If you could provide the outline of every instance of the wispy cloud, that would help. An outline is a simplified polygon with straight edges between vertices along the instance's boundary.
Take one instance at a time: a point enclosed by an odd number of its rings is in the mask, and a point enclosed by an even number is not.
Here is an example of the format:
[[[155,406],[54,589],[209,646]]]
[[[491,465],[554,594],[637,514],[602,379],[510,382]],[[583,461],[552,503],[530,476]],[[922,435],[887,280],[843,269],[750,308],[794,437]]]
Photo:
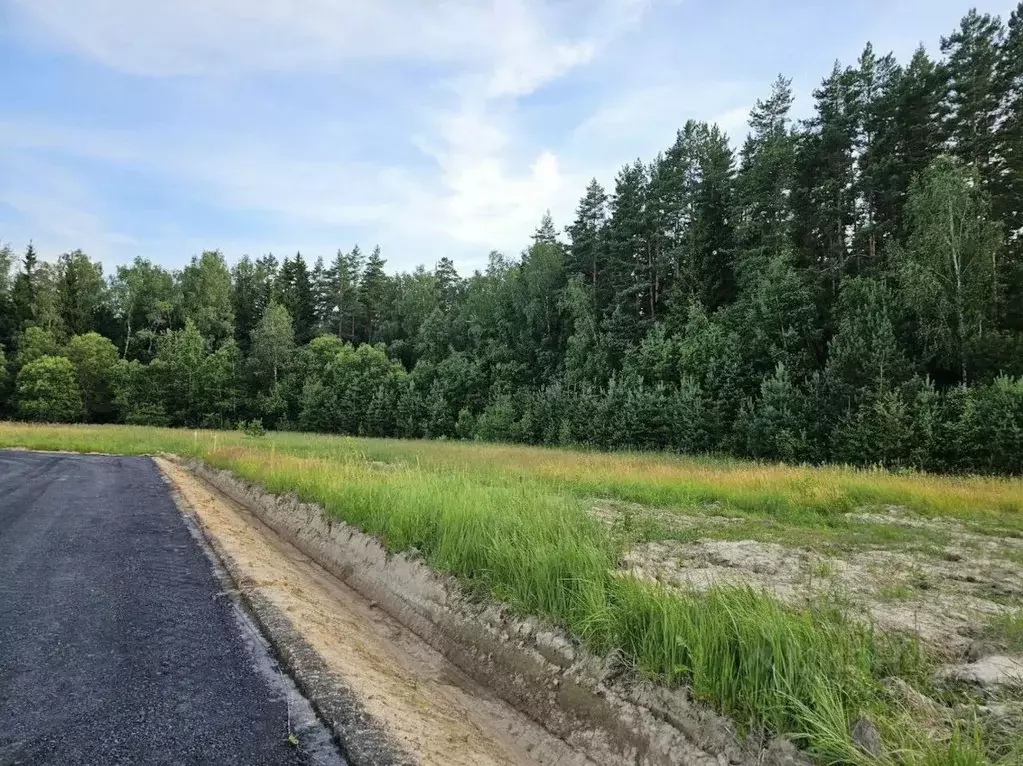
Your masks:
[[[417,161],[403,164],[385,156],[360,157],[330,139],[330,125],[298,113],[286,132],[279,127],[239,138],[231,126],[197,118],[195,135],[185,131],[62,130],[49,125],[0,124],[0,145],[12,150],[73,154],[147,167],[160,176],[176,176],[215,205],[264,213],[325,227],[376,225],[404,229],[395,239],[449,241],[456,246],[515,248],[545,207],[565,207],[566,179],[555,148],[537,144],[518,131],[519,101],[592,61],[611,40],[640,19],[647,0],[576,0],[552,4],[529,0],[422,2],[414,0],[347,1],[309,0],[298,4],[281,0],[186,0],[140,4],[127,0],[15,0],[34,31],[50,45],[64,46],[107,67],[137,77],[185,80],[213,88],[230,100],[264,75],[286,76],[300,88],[303,75],[351,77],[352,67],[364,67],[368,78],[379,76],[384,66],[408,67],[408,76],[397,81],[400,92],[375,119],[406,124],[409,147],[421,154]],[[338,118],[359,104],[337,103],[331,111]]]

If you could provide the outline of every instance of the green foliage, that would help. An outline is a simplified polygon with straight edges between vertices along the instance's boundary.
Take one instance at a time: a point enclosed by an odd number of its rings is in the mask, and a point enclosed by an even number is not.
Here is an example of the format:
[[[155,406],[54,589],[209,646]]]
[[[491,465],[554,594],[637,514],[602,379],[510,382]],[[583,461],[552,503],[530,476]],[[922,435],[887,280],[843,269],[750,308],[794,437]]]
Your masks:
[[[809,449],[807,434],[808,422],[812,415],[808,410],[807,401],[803,391],[792,380],[787,368],[780,361],[774,374],[764,379],[760,387],[759,397],[746,403],[740,416],[738,428],[743,435],[748,454],[755,458],[790,461],[799,461],[807,458]]]
[[[193,323],[200,336],[218,342],[234,336],[234,316],[232,302],[231,275],[221,251],[204,251],[201,256],[194,256],[181,274],[182,308],[185,319]]]
[[[95,319],[105,292],[101,265],[92,261],[81,249],[60,256],[57,265],[57,287],[61,317],[65,331],[71,335],[88,333],[95,325]]]
[[[8,389],[10,382],[10,373],[8,369],[6,350],[1,342],[0,344],[0,412],[4,411],[4,404],[7,400],[8,396]]]
[[[295,348],[295,335],[290,314],[285,306],[272,301],[252,333],[250,358],[256,375],[262,379],[265,385],[276,387],[280,379],[288,370],[292,362]]]
[[[24,365],[18,373],[16,384],[17,412],[21,419],[54,422],[76,422],[81,420],[84,414],[81,392],[78,385],[74,366],[68,358],[44,355]]]
[[[897,337],[896,319],[893,315],[894,297],[885,284],[870,278],[852,277],[843,281],[836,312],[838,325],[837,331],[829,343],[825,377],[840,407],[846,407],[857,399],[861,389],[900,385],[909,377],[910,367]]]
[[[115,313],[123,327],[123,337],[120,347],[124,358],[131,352],[150,359],[153,352],[151,342],[155,333],[168,329],[175,309],[176,287],[172,273],[137,256],[131,265],[118,267],[111,285],[111,298]],[[140,339],[139,332],[144,334]]]
[[[317,321],[317,305],[312,282],[307,265],[300,252],[292,259],[285,259],[282,263],[275,287],[275,301],[279,301],[293,322],[295,340],[302,345],[314,337]]]
[[[355,348],[345,343],[325,357],[323,366],[318,375],[310,375],[301,394],[299,423],[302,427],[356,435],[368,432],[370,425],[368,417],[370,406],[381,387],[397,391],[405,374],[400,364],[389,359],[383,348],[365,345]],[[321,342],[321,350],[329,344]],[[390,396],[389,391],[380,397]],[[374,417],[381,417],[379,411]]]
[[[44,356],[68,355],[71,341],[88,419],[197,426],[261,419],[267,427],[382,435],[474,438],[607,448],[752,455],[765,460],[841,461],[947,471],[1023,472],[1014,380],[1023,374],[1023,62],[1023,6],[1007,21],[972,10],[940,42],[939,58],[920,48],[903,62],[866,44],[854,62],[835,64],[813,91],[811,106],[794,122],[792,82],[781,76],[751,110],[746,138],[734,147],[719,126],[687,119],[662,153],[622,166],[610,190],[591,180],[564,231],[547,211],[518,256],[491,252],[485,268],[462,276],[449,256],[405,273],[388,274],[382,250],[338,250],[333,258],[241,258],[231,270],[220,251],[205,250],[177,274],[138,257],[104,282],[99,264],[78,250],[43,259],[30,244],[19,260],[8,246],[0,246],[0,338],[15,371]],[[92,333],[109,337],[124,365]]]
[[[74,366],[82,396],[86,419],[92,422],[108,422],[114,419],[116,413],[113,403],[113,375],[118,363],[118,351],[110,340],[94,332],[81,335],[75,335],[67,345],[65,354]]]
[[[899,262],[899,283],[905,302],[915,315],[918,341],[925,354],[965,383],[968,377],[967,360],[970,347],[992,328],[994,316],[1000,301],[997,269],[1001,240],[998,224],[989,218],[989,205],[976,173],[950,157],[942,156],[929,167],[912,189],[907,207],[912,232]]]
[[[31,326],[26,328],[18,340],[18,351],[15,364],[22,367],[44,356],[57,356],[61,354],[60,346],[50,331],[35,326]]]
[[[459,411],[455,426],[456,436],[460,439],[465,440],[473,438],[476,428],[476,420],[468,409],[463,408]]]
[[[265,436],[267,432],[263,425],[262,420],[258,418],[247,421],[243,421],[238,424],[240,428],[246,436],[256,438],[261,438]]]
[[[475,437],[482,440],[498,442],[515,440],[517,432],[517,414],[514,406],[509,397],[501,397],[486,408],[477,420],[474,433]]]
[[[1018,464],[1019,456],[1023,454],[1023,378],[1014,378],[999,376],[991,384],[971,387],[966,396],[966,405],[957,429],[967,449],[969,463],[974,469],[984,471],[1010,472],[1019,470]]]

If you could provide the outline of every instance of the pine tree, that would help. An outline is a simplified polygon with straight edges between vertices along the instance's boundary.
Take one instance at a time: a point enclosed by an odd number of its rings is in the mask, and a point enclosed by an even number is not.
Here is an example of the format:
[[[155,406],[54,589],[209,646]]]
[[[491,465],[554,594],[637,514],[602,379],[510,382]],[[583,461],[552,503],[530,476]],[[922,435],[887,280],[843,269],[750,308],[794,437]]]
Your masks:
[[[793,199],[797,262],[800,267],[810,270],[824,289],[821,296],[824,307],[830,306],[840,281],[847,270],[849,235],[855,221],[855,173],[854,154],[858,116],[855,111],[854,94],[855,71],[841,68],[836,62],[831,74],[814,93],[816,114],[804,124],[806,129],[800,136],[796,163],[798,179]]]
[[[749,122],[751,133],[742,147],[740,169],[736,182],[737,232],[738,257],[737,265],[740,282],[753,283],[772,257],[787,251],[792,238],[790,196],[794,180],[795,158],[795,140],[789,126],[789,113],[793,99],[790,80],[780,77],[774,83],[771,95],[766,101],[758,100],[751,113]]]
[[[945,132],[949,138],[949,148],[954,155],[962,159],[968,166],[976,169],[985,190],[990,194],[992,185],[997,183],[1001,168],[1001,159],[997,153],[996,125],[1001,111],[1001,96],[997,74],[1000,67],[1000,51],[1004,35],[1004,28],[999,18],[971,9],[962,20],[958,30],[941,40],[941,51],[946,57],[945,67],[949,85],[944,111]]]
[[[882,273],[885,269],[883,261],[888,245],[895,240],[894,197],[900,192],[894,181],[898,170],[898,126],[895,119],[897,104],[897,90],[904,73],[891,53],[878,59],[869,43],[861,55],[853,75],[852,91],[856,121],[855,151],[857,162],[855,194],[857,211],[851,254],[855,260],[854,273],[867,275]]]
[[[993,209],[995,218],[1004,222],[1007,245],[1002,276],[1006,292],[1003,325],[1016,330],[1023,330],[1023,1],[1010,15],[1006,37],[1000,53],[998,90],[1001,96],[1001,122],[997,129],[997,151],[1001,164],[1001,172],[993,188]]]
[[[434,272],[441,305],[447,310],[451,310],[457,300],[460,282],[460,278],[451,259],[445,256],[438,261],[435,267]]]
[[[646,215],[646,199],[648,188],[648,173],[643,163],[637,160],[634,164],[623,167],[617,177],[606,234],[608,259],[607,274],[613,305],[597,307],[610,316],[617,308],[629,319],[628,326],[633,329],[629,334],[633,340],[642,337],[647,325],[656,319],[657,286],[653,266],[653,246]]]
[[[713,124],[701,137],[698,147],[699,182],[696,195],[690,240],[692,249],[691,257],[692,279],[698,287],[695,297],[711,309],[731,303],[735,298],[736,291],[734,226],[732,221],[734,174],[734,156],[726,135]]]
[[[857,399],[859,392],[866,390],[881,390],[899,385],[909,377],[911,369],[897,336],[896,328],[899,318],[895,311],[895,298],[888,286],[878,280],[862,277],[850,277],[843,281],[837,308],[837,331],[828,346],[828,358],[825,370],[825,378],[838,408],[846,408]]]
[[[657,157],[651,167],[647,206],[655,234],[653,259],[656,263],[655,273],[662,279],[665,294],[670,294],[674,301],[691,299],[694,292],[700,291],[695,272],[696,245],[693,240],[696,234],[694,223],[696,202],[699,184],[698,143],[701,135],[706,129],[705,124],[689,120],[677,134],[675,142],[667,152]]]

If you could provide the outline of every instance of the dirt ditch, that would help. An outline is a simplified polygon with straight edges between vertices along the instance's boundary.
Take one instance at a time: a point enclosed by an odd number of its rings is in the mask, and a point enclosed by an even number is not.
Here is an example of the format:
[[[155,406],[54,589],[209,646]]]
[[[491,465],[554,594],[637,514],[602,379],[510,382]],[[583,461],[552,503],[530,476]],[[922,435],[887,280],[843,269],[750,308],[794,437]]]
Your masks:
[[[279,607],[330,668],[344,678],[371,717],[378,721],[409,759],[425,764],[584,764],[589,762],[482,688],[375,605],[332,576],[260,522],[247,510],[175,463],[158,457],[156,462],[196,514],[201,525],[239,565],[245,574],[240,589],[248,594],[258,591]]]
[[[351,688],[368,714],[396,742],[409,761],[424,764],[678,764],[716,766],[727,764],[793,764],[806,762],[790,743],[778,738],[762,748],[752,741],[740,742],[730,722],[691,702],[683,690],[668,690],[641,681],[584,652],[568,638],[533,621],[516,618],[500,606],[464,600],[456,583],[408,556],[388,554],[375,539],[325,515],[322,509],[287,497],[272,496],[224,471],[157,457],[158,464],[190,506],[205,529],[244,572],[241,590],[270,599],[336,675]]]

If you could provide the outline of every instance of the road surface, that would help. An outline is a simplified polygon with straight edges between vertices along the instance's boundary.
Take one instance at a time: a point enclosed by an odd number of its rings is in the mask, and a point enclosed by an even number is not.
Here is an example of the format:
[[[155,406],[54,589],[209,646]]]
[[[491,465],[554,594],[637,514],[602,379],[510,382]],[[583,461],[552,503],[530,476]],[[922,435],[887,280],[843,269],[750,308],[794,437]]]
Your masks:
[[[221,585],[199,541],[191,534],[151,459],[0,451],[0,766],[15,764],[299,764],[324,762],[306,746],[306,732],[298,747],[288,743],[289,707],[285,679],[277,679],[273,667]],[[296,699],[291,695],[293,730]]]

